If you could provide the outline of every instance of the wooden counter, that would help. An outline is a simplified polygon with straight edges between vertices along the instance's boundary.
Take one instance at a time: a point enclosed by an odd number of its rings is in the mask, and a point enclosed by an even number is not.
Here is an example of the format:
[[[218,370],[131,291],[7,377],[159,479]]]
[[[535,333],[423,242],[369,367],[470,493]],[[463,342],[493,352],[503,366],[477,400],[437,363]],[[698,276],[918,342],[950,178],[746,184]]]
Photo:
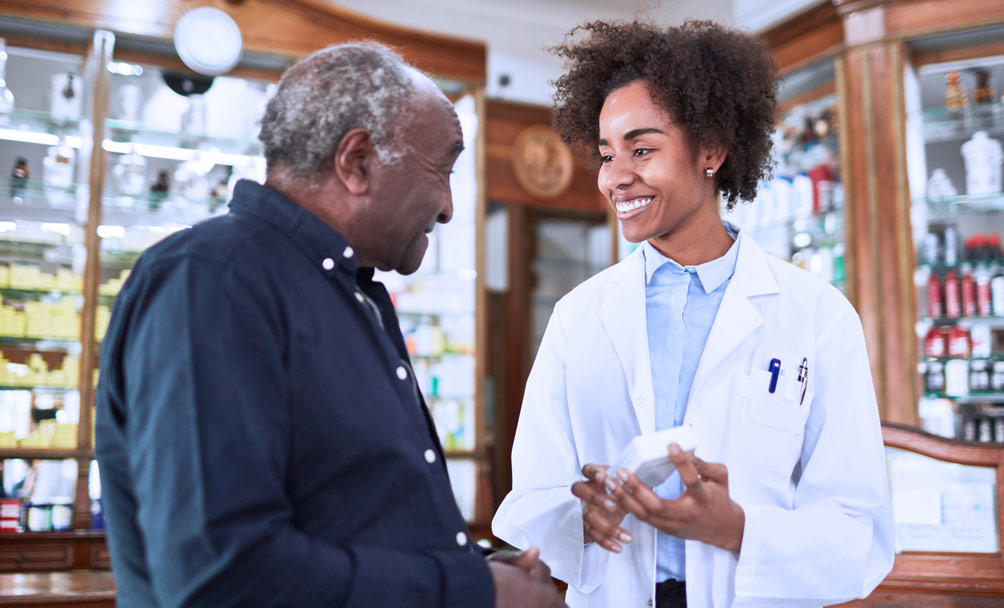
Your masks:
[[[108,571],[70,571],[63,572],[0,574],[0,607],[30,607],[34,608],[57,607],[88,608],[115,608],[115,585],[112,573]]]

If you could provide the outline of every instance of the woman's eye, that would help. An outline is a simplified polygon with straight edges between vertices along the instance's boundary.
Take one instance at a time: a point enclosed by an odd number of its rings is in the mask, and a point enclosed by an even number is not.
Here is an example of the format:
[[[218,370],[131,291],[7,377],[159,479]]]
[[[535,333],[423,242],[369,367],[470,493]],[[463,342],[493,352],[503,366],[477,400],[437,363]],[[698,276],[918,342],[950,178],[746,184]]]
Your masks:
[[[633,154],[637,157],[645,156],[651,152],[653,150],[649,149],[636,149]]]
[[[609,163],[613,160],[613,156],[611,155],[605,155],[601,154],[600,157],[600,162],[603,164]]]

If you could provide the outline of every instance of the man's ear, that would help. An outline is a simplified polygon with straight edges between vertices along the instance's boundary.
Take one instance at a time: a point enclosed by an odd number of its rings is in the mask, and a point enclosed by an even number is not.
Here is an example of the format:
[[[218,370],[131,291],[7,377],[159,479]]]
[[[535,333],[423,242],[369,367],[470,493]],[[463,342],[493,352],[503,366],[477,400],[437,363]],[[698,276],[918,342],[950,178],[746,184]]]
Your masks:
[[[361,128],[354,128],[346,132],[339,143],[333,159],[333,170],[348,192],[357,196],[366,194],[369,189],[372,163],[375,159],[375,153],[370,132]]]

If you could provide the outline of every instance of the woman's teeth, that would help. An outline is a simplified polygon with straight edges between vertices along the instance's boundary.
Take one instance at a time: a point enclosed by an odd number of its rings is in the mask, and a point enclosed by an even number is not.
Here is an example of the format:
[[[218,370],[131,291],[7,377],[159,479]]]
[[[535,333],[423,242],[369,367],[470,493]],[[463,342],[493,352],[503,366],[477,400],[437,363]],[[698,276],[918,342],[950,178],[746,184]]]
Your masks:
[[[653,198],[646,198],[642,199],[636,199],[629,201],[615,204],[615,207],[618,212],[626,212],[646,206],[652,202]]]

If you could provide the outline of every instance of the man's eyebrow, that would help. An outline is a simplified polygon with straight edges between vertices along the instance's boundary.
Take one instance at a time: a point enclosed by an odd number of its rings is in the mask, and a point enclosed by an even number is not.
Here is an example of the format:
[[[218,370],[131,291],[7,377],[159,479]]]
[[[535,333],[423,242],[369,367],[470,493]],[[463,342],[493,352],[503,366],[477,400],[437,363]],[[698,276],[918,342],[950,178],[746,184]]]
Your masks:
[[[643,135],[651,133],[662,134],[666,134],[658,128],[642,128],[629,131],[622,137],[626,142],[637,138]],[[598,146],[606,146],[610,144],[606,139],[600,138],[597,143]]]

